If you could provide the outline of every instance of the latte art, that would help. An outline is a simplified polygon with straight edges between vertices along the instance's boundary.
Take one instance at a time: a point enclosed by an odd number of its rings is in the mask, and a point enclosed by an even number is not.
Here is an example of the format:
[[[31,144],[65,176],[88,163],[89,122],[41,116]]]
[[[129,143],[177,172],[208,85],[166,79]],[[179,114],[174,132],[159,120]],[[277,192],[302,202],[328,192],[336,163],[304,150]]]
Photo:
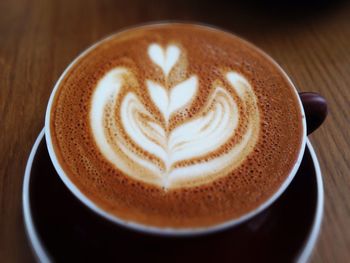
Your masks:
[[[99,150],[115,167],[134,179],[167,189],[174,188],[195,186],[210,182],[227,174],[228,169],[232,170],[245,160],[249,153],[253,150],[258,138],[260,121],[257,99],[251,86],[244,76],[232,70],[218,68],[223,77],[211,82],[211,90],[205,98],[200,98],[199,91],[201,89],[199,77],[195,75],[190,75],[187,70],[188,60],[186,51],[181,45],[173,44],[163,47],[156,43],[151,43],[147,49],[149,67],[154,67],[156,74],[144,83],[139,83],[136,73],[124,66],[116,67],[107,72],[99,81],[92,97],[90,113],[90,124],[95,141]],[[145,95],[141,98],[138,94],[139,89],[144,89]]]
[[[250,44],[226,32],[202,26],[176,23],[145,26],[120,32],[96,44],[72,63],[59,80],[51,96],[46,117],[45,129],[51,158],[61,169],[59,174],[68,186],[80,199],[83,195],[87,204],[101,213],[106,213],[119,221],[160,228],[175,229],[202,229],[238,219],[261,207],[285,185],[301,155],[305,130],[304,119],[296,91],[284,72],[267,56]]]

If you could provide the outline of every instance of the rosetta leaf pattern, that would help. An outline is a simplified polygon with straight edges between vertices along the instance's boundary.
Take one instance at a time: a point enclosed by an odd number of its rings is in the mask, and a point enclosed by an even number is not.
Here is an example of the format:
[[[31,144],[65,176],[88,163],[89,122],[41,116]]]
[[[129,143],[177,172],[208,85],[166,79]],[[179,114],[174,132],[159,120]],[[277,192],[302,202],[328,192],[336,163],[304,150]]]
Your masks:
[[[162,114],[166,121],[169,121],[170,116],[175,112],[190,103],[195,95],[197,88],[197,76],[192,76],[192,77],[182,82],[175,86],[168,92],[163,86],[152,81],[148,81],[146,82],[150,96],[153,102],[157,107]]]
[[[221,81],[212,83],[213,90],[209,94],[205,104],[190,118],[170,129],[171,117],[180,114],[181,110],[189,109],[196,98],[199,87],[199,81],[197,76],[193,75],[176,82],[173,77],[180,70],[186,70],[186,63],[182,63],[186,56],[181,55],[180,48],[175,45],[170,45],[164,48],[157,44],[151,44],[148,48],[148,55],[153,64],[161,69],[163,77],[156,80],[162,83],[146,78],[145,83],[149,97],[159,112],[163,116],[164,122],[155,117],[152,107],[147,107],[136,93],[131,89],[125,93],[121,92],[126,83],[125,79],[129,79],[129,83],[137,83],[135,75],[126,68],[119,67],[112,70],[104,76],[97,86],[92,103],[91,117],[92,128],[96,141],[104,155],[120,169],[129,175],[141,180],[167,188],[174,182],[207,176],[211,178],[214,173],[232,166],[241,159],[240,153],[244,151],[246,156],[256,141],[258,131],[255,127],[259,117],[259,113],[254,93],[248,81],[241,75],[233,71],[229,71],[223,76],[229,85],[225,87]],[[234,137],[236,129],[239,125],[240,115],[236,99],[232,93],[238,94],[240,102],[240,110],[249,107],[252,114],[248,116],[247,129],[237,142],[222,154],[217,155],[212,159],[205,158],[206,153],[214,152]],[[115,121],[113,109],[117,104],[120,109],[121,122]],[[177,163],[195,159],[200,161],[196,163],[188,162],[185,166],[177,167]],[[140,168],[136,169],[128,163],[137,163]],[[145,177],[145,171],[153,175]],[[100,120],[109,125],[107,129]],[[172,70],[178,66],[177,71]],[[187,72],[181,74],[186,76]]]

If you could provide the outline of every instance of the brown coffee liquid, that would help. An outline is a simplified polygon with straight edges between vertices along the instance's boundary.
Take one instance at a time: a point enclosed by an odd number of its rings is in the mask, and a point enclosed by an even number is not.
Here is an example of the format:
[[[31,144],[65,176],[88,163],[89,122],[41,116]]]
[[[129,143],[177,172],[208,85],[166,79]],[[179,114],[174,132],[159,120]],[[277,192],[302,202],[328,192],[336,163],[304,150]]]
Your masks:
[[[181,228],[210,226],[239,217],[256,208],[272,196],[287,178],[295,163],[301,148],[303,131],[302,116],[298,100],[291,84],[280,69],[267,57],[251,45],[228,33],[196,25],[176,24],[166,24],[141,27],[118,33],[89,50],[71,67],[59,84],[52,106],[50,128],[55,153],[66,174],[79,190],[98,206],[107,212],[125,220],[152,226]]]

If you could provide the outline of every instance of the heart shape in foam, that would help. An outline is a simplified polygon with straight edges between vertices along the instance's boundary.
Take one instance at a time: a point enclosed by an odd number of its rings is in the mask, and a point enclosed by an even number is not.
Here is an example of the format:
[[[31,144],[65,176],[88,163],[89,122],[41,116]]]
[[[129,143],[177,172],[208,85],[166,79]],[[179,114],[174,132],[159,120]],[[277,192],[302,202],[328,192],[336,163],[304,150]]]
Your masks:
[[[160,45],[156,44],[151,44],[148,49],[148,53],[152,61],[162,69],[165,75],[166,76],[167,76],[178,60],[180,56],[180,51],[178,47],[174,45],[170,45],[164,50]]]

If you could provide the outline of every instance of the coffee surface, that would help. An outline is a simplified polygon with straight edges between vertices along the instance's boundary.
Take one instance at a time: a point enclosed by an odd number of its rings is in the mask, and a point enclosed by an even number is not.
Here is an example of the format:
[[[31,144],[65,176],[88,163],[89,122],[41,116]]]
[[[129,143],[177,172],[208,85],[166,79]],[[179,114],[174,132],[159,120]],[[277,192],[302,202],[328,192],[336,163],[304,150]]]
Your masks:
[[[50,130],[55,153],[66,174],[84,195],[104,210],[122,219],[153,226],[182,227],[201,227],[220,223],[240,216],[259,206],[275,193],[288,176],[296,161],[301,145],[303,131],[302,116],[296,94],[290,82],[273,62],[251,45],[228,33],[200,26],[180,24],[163,24],[136,28],[119,33],[96,45],[74,63],[60,82],[53,101],[50,119]]]

